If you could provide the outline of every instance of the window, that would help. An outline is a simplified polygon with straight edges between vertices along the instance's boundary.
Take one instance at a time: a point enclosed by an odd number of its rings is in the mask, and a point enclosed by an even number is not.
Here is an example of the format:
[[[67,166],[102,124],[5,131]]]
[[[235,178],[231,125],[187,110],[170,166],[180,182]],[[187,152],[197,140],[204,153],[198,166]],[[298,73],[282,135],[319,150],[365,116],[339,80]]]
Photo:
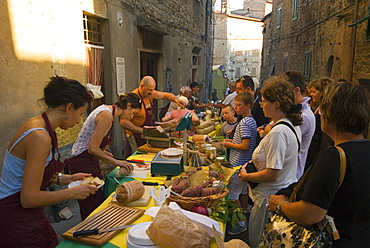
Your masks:
[[[310,80],[311,64],[312,56],[312,52],[310,51],[305,53],[304,64],[304,75],[305,79],[309,81]]]
[[[254,77],[258,76],[257,75],[257,68],[255,68],[253,67],[251,72],[251,76]]]
[[[281,28],[282,16],[282,8],[280,8],[282,7],[278,8],[277,13],[277,28]]]
[[[288,57],[286,56],[283,57],[282,66],[282,70],[283,72],[287,71],[288,67]]]
[[[293,21],[298,19],[298,12],[299,0],[293,0],[292,11],[292,19]]]
[[[368,40],[369,42],[370,38],[370,19],[368,19],[367,27],[366,32],[366,40]],[[370,5],[369,7],[369,13],[368,11],[370,17]]]
[[[197,18],[199,18],[200,10],[201,6],[200,8],[200,0],[194,0],[194,16],[197,21]]]
[[[94,45],[98,46],[102,46],[103,44],[103,33],[102,22],[100,19],[90,16],[84,14],[83,17],[84,38],[85,45],[86,44]]]
[[[194,47],[192,50],[192,82],[197,82],[198,80],[198,66],[200,63],[199,58],[200,58],[199,54],[202,48],[195,46]]]
[[[240,78],[241,76],[241,68],[239,67],[236,68],[235,76],[236,78]]]
[[[104,54],[103,31],[103,20],[95,17],[90,16],[83,14],[83,26],[85,49],[85,63],[86,79],[87,83],[98,86],[103,86],[103,60]],[[103,92],[103,97],[99,96],[94,96],[94,101],[92,106],[92,110],[93,109],[103,103],[104,100],[104,92]],[[104,91],[104,86],[102,87],[102,91]]]

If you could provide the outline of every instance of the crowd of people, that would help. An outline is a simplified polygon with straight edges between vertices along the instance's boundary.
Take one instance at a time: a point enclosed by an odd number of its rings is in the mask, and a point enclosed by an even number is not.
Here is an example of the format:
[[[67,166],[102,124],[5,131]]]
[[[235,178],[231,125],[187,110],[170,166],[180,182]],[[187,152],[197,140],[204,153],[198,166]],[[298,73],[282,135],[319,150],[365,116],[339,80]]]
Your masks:
[[[71,157],[61,162],[55,130],[59,127],[65,130],[80,122],[92,99],[85,87],[75,80],[57,76],[51,78],[44,89],[45,112],[26,121],[18,130],[10,142],[5,155],[0,183],[0,247],[55,247],[58,239],[44,212],[44,207],[69,199],[78,199],[83,220],[104,201],[102,190],[90,185],[82,185],[57,191],[46,191],[50,183],[65,184],[91,176],[102,178],[99,160],[133,171],[132,165],[124,160],[118,160],[106,148],[112,142],[111,131],[115,117],[119,117],[120,123],[132,153],[146,142],[141,137],[144,126],[153,126],[153,100],[170,100],[168,111],[161,120],[168,121],[190,113],[194,123],[200,123],[199,113],[202,108],[220,108],[224,120],[220,134],[226,137],[221,144],[227,149],[226,159],[235,167],[241,167],[231,178],[228,186],[230,191],[229,199],[251,216],[248,223],[240,219],[235,227],[229,230],[228,235],[236,235],[249,230],[249,244],[251,248],[259,247],[270,212],[277,212],[302,225],[314,225],[328,215],[333,217],[341,238],[333,242],[333,247],[364,247],[370,240],[370,187],[369,178],[370,143],[362,134],[370,120],[370,95],[364,88],[341,79],[336,81],[326,76],[308,83],[299,71],[287,71],[277,76],[273,76],[265,81],[262,88],[257,92],[252,78],[248,74],[229,84],[230,93],[219,103],[216,89],[211,93],[212,102],[204,103],[200,101],[199,84],[195,82],[180,88],[179,95],[155,90],[157,81],[151,76],[142,77],[138,88],[129,93],[121,95],[114,105],[103,104],[92,111],[87,117],[72,148]],[[298,182],[307,171],[309,175],[295,202],[288,201],[291,186]],[[338,151],[333,145],[342,147],[346,155],[347,167],[343,183],[339,187],[340,163]],[[248,172],[247,167],[253,165],[257,171]],[[252,205],[250,212],[248,205]]]

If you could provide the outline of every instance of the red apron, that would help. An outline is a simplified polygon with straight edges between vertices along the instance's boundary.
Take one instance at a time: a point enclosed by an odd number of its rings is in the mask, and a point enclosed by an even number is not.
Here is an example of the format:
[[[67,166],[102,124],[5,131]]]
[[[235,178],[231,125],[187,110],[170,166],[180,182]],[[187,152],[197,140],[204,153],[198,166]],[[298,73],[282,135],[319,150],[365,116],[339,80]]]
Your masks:
[[[34,208],[23,208],[21,204],[20,197],[21,192],[19,192],[0,200],[0,225],[2,230],[0,233],[0,247],[5,248],[38,247],[55,247],[58,243],[58,238],[47,217],[44,212],[44,207]],[[64,163],[60,162],[59,159],[58,146],[55,132],[52,129],[46,114],[44,112],[42,116],[46,124],[46,128],[52,140],[52,150],[53,158],[45,168],[44,172],[43,181],[40,189],[44,192],[58,173],[64,170]]]
[[[143,104],[145,111],[145,119],[144,123],[139,127],[150,126],[154,125],[153,124],[153,114],[152,109],[153,111],[153,106],[152,102],[149,97],[150,104],[150,108],[147,108],[145,105],[144,100],[140,93],[140,91],[138,91],[138,94]],[[137,146],[138,147],[139,147],[147,143],[146,140],[141,137],[142,134],[140,133],[133,133]]]
[[[92,176],[102,178],[101,171],[99,163],[99,159],[92,155],[88,153],[88,149],[80,154],[65,161],[66,165],[67,163],[71,174],[80,173],[78,172],[91,173]],[[104,201],[103,188],[100,188],[96,193],[91,195],[83,200],[78,200],[80,209],[81,219],[83,220],[87,218],[91,212],[92,212]],[[100,144],[100,148],[103,149],[112,142],[111,132],[112,134],[112,125]],[[112,105],[112,112],[113,118],[115,113],[115,105]]]

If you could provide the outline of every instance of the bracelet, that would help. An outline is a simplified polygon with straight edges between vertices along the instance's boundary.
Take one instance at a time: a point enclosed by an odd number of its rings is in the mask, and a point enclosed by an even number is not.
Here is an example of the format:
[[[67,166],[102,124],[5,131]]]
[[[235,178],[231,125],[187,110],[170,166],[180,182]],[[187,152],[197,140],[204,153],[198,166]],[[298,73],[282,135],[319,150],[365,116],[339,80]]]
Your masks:
[[[288,202],[285,200],[282,201],[277,205],[276,209],[276,213],[280,215],[284,215],[283,214],[281,210],[281,206],[284,202]]]
[[[59,185],[60,185],[60,181],[62,176],[62,173],[58,173],[57,178],[57,180],[56,184]]]

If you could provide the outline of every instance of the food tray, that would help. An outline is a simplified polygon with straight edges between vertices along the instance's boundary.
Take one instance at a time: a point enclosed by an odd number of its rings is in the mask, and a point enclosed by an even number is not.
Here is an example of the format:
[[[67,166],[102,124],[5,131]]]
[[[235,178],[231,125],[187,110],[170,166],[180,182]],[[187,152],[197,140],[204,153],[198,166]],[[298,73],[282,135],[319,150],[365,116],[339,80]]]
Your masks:
[[[90,245],[97,246],[102,246],[107,242],[121,230],[109,232],[102,233],[97,235],[93,235],[75,238],[72,234],[76,231],[91,229],[96,229],[94,228],[103,229],[110,228],[130,224],[143,214],[145,210],[129,207],[123,206],[115,204],[112,204],[90,217],[86,219],[74,227],[62,234],[62,237],[73,241]]]

